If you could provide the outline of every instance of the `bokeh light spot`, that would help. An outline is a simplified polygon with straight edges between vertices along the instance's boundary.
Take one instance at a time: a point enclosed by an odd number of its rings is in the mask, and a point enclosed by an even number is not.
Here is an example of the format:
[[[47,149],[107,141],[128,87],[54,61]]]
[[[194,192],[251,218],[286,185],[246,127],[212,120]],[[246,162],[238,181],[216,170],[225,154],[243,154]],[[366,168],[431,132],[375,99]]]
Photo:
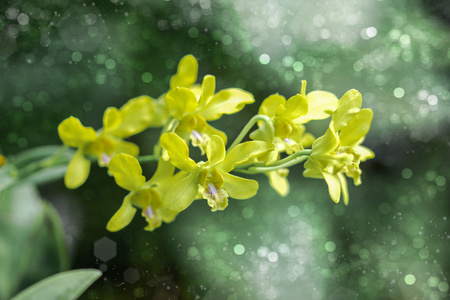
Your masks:
[[[153,79],[153,77],[151,73],[147,72],[146,72],[142,74],[141,78],[144,83],[150,83]]]
[[[245,219],[249,219],[253,217],[254,213],[253,209],[250,207],[246,207],[242,209],[242,215]]]
[[[399,99],[403,97],[405,94],[405,92],[403,88],[399,87],[395,88],[393,93],[395,97]]]
[[[103,261],[104,262],[106,262],[113,258],[117,255],[117,246],[116,242],[107,237],[103,237],[95,242],[94,245],[94,256]]]
[[[402,176],[404,179],[408,179],[412,178],[413,174],[413,171],[409,168],[404,168],[402,171]]]
[[[242,244],[238,244],[234,246],[234,253],[237,255],[241,255],[245,252],[245,248]]]
[[[270,56],[267,54],[262,54],[261,56],[260,54],[259,61],[260,63],[264,65],[268,64],[270,61]]]
[[[336,244],[332,241],[328,241],[325,245],[325,247],[326,251],[331,252],[333,252],[336,248]]]
[[[416,277],[412,274],[407,274],[404,278],[405,283],[408,285],[413,285],[415,283],[416,279]]]
[[[81,55],[83,54],[77,51],[75,52],[73,52],[71,56],[72,60],[72,61],[76,62],[80,62],[81,61],[83,56]]]

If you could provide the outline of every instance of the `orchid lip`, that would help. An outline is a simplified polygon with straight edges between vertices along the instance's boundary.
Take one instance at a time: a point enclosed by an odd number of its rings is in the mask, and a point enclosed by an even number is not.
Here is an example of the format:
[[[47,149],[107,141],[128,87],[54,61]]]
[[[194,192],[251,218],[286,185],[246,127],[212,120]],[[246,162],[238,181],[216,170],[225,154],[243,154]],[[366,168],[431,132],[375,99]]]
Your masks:
[[[218,195],[218,191],[216,187],[211,183],[207,183],[210,196],[211,194],[213,198],[216,199]]]
[[[154,213],[152,207],[149,205],[146,209],[144,214],[149,218],[150,218],[150,219],[154,217]]]
[[[295,145],[295,142],[288,138],[285,138],[283,141],[291,145]]]
[[[193,139],[197,140],[195,141],[200,141],[202,138],[201,132],[200,134],[198,131],[194,130],[192,130],[192,134],[191,132]]]
[[[102,153],[101,156],[101,160],[104,164],[108,165],[111,159],[111,158],[108,154],[104,153]]]

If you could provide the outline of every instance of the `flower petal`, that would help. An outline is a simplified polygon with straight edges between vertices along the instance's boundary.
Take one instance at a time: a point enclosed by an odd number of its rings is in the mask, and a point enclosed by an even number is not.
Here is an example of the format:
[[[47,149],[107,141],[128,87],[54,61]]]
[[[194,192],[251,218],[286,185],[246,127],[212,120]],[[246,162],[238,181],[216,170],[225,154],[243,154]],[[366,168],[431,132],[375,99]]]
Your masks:
[[[362,104],[362,97],[360,93],[356,90],[352,89],[352,90],[347,91],[339,101],[339,105],[337,110],[333,113],[332,120],[334,122],[335,130],[338,131],[345,127],[350,120],[352,119],[355,114],[359,112]]]
[[[337,175],[330,174],[326,172],[323,172],[323,176],[328,186],[329,195],[334,202],[337,203],[339,202],[341,194],[341,183],[338,175],[336,174]]]
[[[89,160],[84,157],[82,149],[79,149],[74,155],[68,165],[68,167],[64,178],[66,187],[72,189],[76,188],[80,186],[85,182],[88,177],[90,170],[90,166],[91,164]]]
[[[357,144],[368,132],[370,128],[371,123],[373,116],[372,110],[368,109],[363,109],[356,114],[355,114],[353,118],[347,123],[347,126],[342,129],[339,135],[340,143],[341,141],[341,146],[353,146]]]
[[[224,160],[226,153],[225,147],[223,139],[220,136],[216,135],[212,135],[210,139],[206,146],[206,153],[208,160],[210,166],[213,166],[220,162]]]
[[[299,94],[297,94],[287,100],[285,106],[281,106],[282,109],[278,108],[277,111],[277,116],[285,119],[292,120],[304,115],[308,112],[308,103],[306,97]]]
[[[346,205],[348,205],[349,201],[349,197],[347,181],[344,175],[345,174],[339,173],[337,174],[340,181],[340,182],[342,193],[343,198],[345,206]]]
[[[268,178],[269,178],[269,182],[272,188],[279,194],[284,197],[288,194],[290,189],[289,185],[289,181],[287,180],[287,176],[289,172],[289,169],[281,169],[277,170],[268,172],[265,173]]]
[[[156,116],[154,100],[148,96],[140,96],[130,100],[119,109],[120,119],[120,123],[117,127],[107,130],[107,124],[104,122],[105,131],[115,136],[123,138],[131,136],[136,134],[152,126],[158,126],[161,121],[155,119],[161,118],[161,115]]]
[[[117,184],[123,188],[130,191],[137,191],[145,182],[145,178],[142,174],[142,169],[138,161],[135,157],[123,153],[117,155],[112,158],[109,164],[109,170],[113,175]]]
[[[306,96],[308,104],[308,111],[306,115],[298,117],[295,121],[297,123],[306,123],[311,120],[317,120],[324,119],[330,116],[338,107],[338,98],[333,94],[329,92],[323,91],[314,91],[307,94]]]
[[[271,121],[265,122],[258,126],[260,127],[254,131],[249,135],[251,139],[255,140],[259,140],[268,142],[272,142],[274,138],[275,130],[273,120],[272,118]]]
[[[60,137],[64,144],[73,147],[81,147],[87,143],[95,140],[97,136],[95,130],[91,127],[85,127],[81,124],[80,120],[72,116],[71,116],[60,123],[58,127],[58,132]]]
[[[229,89],[221,90],[211,98],[209,102],[202,108],[197,112],[201,115],[207,120],[210,121],[219,119],[223,114],[233,114],[243,109],[243,107],[247,104],[253,103],[255,101],[252,94],[237,88],[231,88]]]
[[[189,157],[189,149],[185,142],[177,135],[174,133],[164,133],[160,139],[161,145],[168,153],[170,160],[173,165],[181,170],[185,171],[190,173],[199,171],[200,167]]]
[[[209,101],[213,95],[214,95],[216,86],[215,81],[215,77],[211,75],[207,75],[203,78],[202,87],[201,85],[202,90],[201,95],[199,101],[199,108],[203,108]]]
[[[363,162],[367,160],[368,159],[374,158],[375,156],[374,152],[370,149],[366,147],[359,145],[354,147],[354,150],[360,154],[360,161]]]
[[[259,114],[265,115],[269,117],[274,117],[277,110],[280,105],[285,105],[286,101],[285,97],[282,96],[278,94],[273,94],[275,95],[271,95],[264,100],[261,105],[259,110]]]
[[[339,144],[339,140],[334,130],[333,129],[333,124],[330,124],[330,127],[329,127],[324,135],[318,138],[313,142],[312,147],[312,151],[311,155],[313,155],[317,156],[325,154],[335,150],[338,146]]]
[[[243,163],[251,159],[262,155],[268,152],[273,150],[275,148],[274,144],[262,141],[250,141],[239,144],[235,147],[228,153],[223,161],[217,165],[217,169],[227,173],[234,169],[236,165]]]
[[[119,126],[122,122],[121,117],[121,115],[118,109],[114,107],[108,107],[105,111],[103,118],[103,124],[105,133],[106,132],[110,132],[119,127]]]
[[[228,194],[231,198],[238,199],[247,199],[253,197],[257,192],[259,186],[257,181],[243,178],[232,175],[228,173],[220,172],[223,178],[225,183],[223,188]]]
[[[195,57],[191,55],[185,55],[180,61],[178,65],[177,73],[171,78],[170,84],[170,88],[173,89],[177,87],[189,87],[195,83],[197,79],[198,67],[198,63]]]
[[[164,183],[172,178],[175,168],[169,161],[165,161],[164,159],[159,159],[157,168],[151,179],[148,182],[149,186],[154,184],[159,185],[164,185]]]
[[[198,192],[198,174],[189,174],[174,185],[169,189],[164,198],[163,202],[163,206],[169,210],[175,212],[180,212],[184,210],[191,205],[195,198]]]
[[[197,104],[197,99],[194,93],[190,90],[186,88],[175,88],[166,94],[166,105],[169,112],[175,119],[181,120],[186,114],[194,112],[197,108],[198,102]]]
[[[125,197],[121,206],[117,212],[112,217],[107,224],[107,230],[111,231],[112,232],[118,231],[122,229],[128,225],[132,220],[133,219],[136,212],[136,208],[133,207],[130,201],[131,196],[130,194]]]
[[[226,145],[227,141],[227,136],[225,133],[225,132],[219,130],[213,127],[207,123],[202,133],[208,135],[206,136],[210,136],[217,135],[221,137],[225,145]]]
[[[113,156],[117,154],[124,153],[135,157],[139,155],[139,147],[135,144],[130,142],[124,141],[118,138],[113,138],[114,143],[115,141],[115,146],[111,154]]]

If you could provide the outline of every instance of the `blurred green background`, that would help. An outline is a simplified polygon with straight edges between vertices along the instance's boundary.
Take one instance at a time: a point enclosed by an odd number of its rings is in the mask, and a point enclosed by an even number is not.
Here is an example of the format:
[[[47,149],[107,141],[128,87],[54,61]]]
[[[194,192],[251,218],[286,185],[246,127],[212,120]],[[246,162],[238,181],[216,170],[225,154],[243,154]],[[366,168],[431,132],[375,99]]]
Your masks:
[[[107,1],[17,0],[0,3],[0,153],[10,158],[24,150],[40,146],[61,144],[57,132],[58,123],[71,115],[80,119],[84,125],[101,128],[103,111],[109,106],[119,107],[131,98],[145,94],[156,98],[167,90],[180,58],[191,53],[200,61],[199,78],[209,73],[216,76],[218,88],[241,87],[254,94],[257,102],[236,115],[224,117],[213,125],[227,132],[229,139],[234,138],[266,97],[277,92],[287,97],[299,92],[301,80],[308,80],[307,91],[321,89],[333,92],[339,97],[353,87],[363,94],[363,106],[375,111],[372,127],[364,144],[375,151],[376,158],[362,164],[363,185],[356,188],[350,185],[350,206],[331,202],[324,181],[303,178],[301,166],[290,170],[291,194],[283,199],[270,189],[264,176],[256,177],[261,183],[258,195],[246,201],[231,200],[226,211],[213,213],[203,201],[196,202],[172,223],[164,225],[152,233],[144,231],[145,221],[138,217],[122,231],[112,234],[105,229],[106,223],[118,208],[127,192],[116,185],[103,169],[93,165],[88,182],[76,190],[67,190],[60,179],[36,188],[30,184],[14,188],[14,206],[1,205],[0,289],[15,293],[36,281],[63,269],[98,268],[105,274],[83,295],[82,299],[441,299],[449,297],[450,246],[449,205],[450,159],[449,26],[450,8],[446,1],[397,1],[195,0],[112,0]],[[60,216],[70,257],[70,267],[65,263],[64,246],[58,245],[51,234],[58,234],[58,221],[54,216],[36,222],[37,211],[46,210],[56,212]],[[131,139],[141,145],[142,154],[150,154],[160,130],[149,130]],[[324,133],[327,122],[307,126],[317,137]],[[146,177],[150,177],[156,165],[149,162],[143,166]],[[20,221],[20,227],[9,221],[13,214]]]

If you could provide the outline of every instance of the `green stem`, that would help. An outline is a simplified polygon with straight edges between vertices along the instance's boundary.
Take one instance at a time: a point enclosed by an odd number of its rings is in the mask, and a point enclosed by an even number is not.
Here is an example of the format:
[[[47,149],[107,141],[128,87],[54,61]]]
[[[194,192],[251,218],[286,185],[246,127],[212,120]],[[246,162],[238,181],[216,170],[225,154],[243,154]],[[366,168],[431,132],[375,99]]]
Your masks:
[[[258,121],[262,121],[266,122],[270,121],[270,118],[268,116],[262,115],[256,115],[249,120],[249,121],[244,127],[240,133],[228,149],[227,152],[228,152],[240,143],[247,134],[251,129]]]
[[[245,173],[251,174],[264,173],[266,172],[278,170],[284,168],[288,168],[295,165],[300,163],[308,159],[310,157],[308,156],[302,156],[294,159],[283,164],[277,165],[275,166],[273,165],[265,167],[250,167]]]
[[[154,154],[152,155],[141,156],[137,157],[137,158],[139,162],[145,162],[158,161],[159,158],[160,157]]]
[[[306,150],[301,150],[296,152],[289,156],[279,160],[274,163],[268,166],[271,166],[269,167],[282,165],[284,164],[295,159],[300,156],[304,156],[309,157],[311,150],[309,149],[304,149]]]

